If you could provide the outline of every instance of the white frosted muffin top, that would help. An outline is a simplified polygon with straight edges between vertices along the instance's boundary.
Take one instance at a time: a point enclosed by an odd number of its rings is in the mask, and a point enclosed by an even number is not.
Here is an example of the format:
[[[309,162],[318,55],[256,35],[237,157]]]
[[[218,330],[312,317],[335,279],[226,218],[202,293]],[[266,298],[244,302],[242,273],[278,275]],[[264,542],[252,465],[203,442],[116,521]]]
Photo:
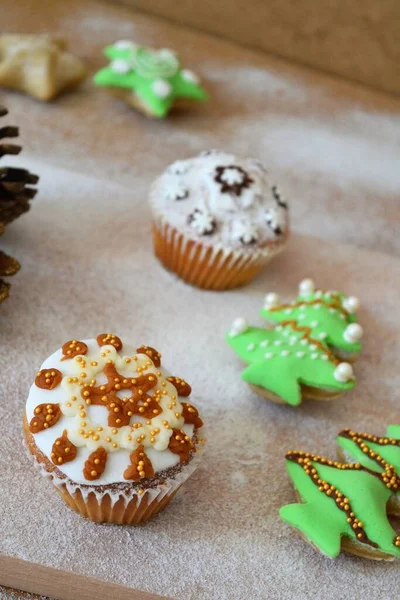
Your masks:
[[[288,236],[288,208],[276,186],[270,182],[267,172],[260,162],[254,159],[242,159],[227,153],[212,150],[201,154],[195,158],[174,162],[155,182],[151,190],[150,203],[156,223],[166,223],[193,239],[198,239],[209,245],[219,245],[224,248],[236,248],[246,250],[269,245],[279,245]]]
[[[72,340],[45,360],[30,390],[26,406],[27,423],[37,448],[60,472],[76,483],[91,485],[136,482],[163,472],[168,476],[168,472],[190,459],[198,441],[196,433],[203,425],[197,411],[187,400],[192,388],[182,379],[171,375],[161,365],[161,355],[150,346],[133,347],[122,343],[119,338],[111,334],[101,334],[95,339],[82,341]]]

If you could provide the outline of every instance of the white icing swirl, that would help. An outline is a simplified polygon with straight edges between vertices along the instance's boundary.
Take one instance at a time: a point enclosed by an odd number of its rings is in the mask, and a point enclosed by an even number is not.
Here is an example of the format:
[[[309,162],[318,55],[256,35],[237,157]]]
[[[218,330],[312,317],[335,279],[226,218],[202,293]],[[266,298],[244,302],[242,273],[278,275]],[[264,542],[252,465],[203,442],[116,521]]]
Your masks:
[[[66,429],[68,438],[78,449],[77,457],[73,461],[58,465],[59,470],[77,483],[91,484],[83,477],[83,467],[90,453],[102,446],[109,453],[105,471],[93,484],[98,485],[126,481],[123,476],[124,471],[130,464],[129,454],[142,443],[156,473],[179,463],[179,457],[168,449],[169,442],[173,429],[183,429],[187,435],[193,436],[193,425],[186,425],[181,415],[183,408],[180,402],[175,386],[166,379],[171,374],[161,366],[156,368],[147,355],[135,353],[132,347],[125,344],[119,353],[112,345],[99,347],[96,340],[85,340],[89,350],[85,356],[64,360],[60,349],[43,362],[41,369],[56,368],[62,372],[63,377],[61,383],[52,390],[44,390],[32,384],[26,406],[26,416],[29,423],[32,418],[36,407],[43,403],[59,403],[62,415],[54,426],[34,434],[35,443],[41,452],[50,459],[53,443]],[[163,411],[151,419],[135,415],[131,417],[129,425],[118,428],[108,426],[108,409],[104,406],[86,405],[81,393],[83,384],[89,384],[95,380],[94,386],[105,384],[107,380],[103,372],[104,367],[111,359],[117,371],[126,378],[137,377],[137,369],[144,367],[143,374],[154,373],[157,379],[156,386],[147,392],[152,397],[158,389],[161,393],[161,399],[158,405]],[[116,393],[121,398],[132,395],[130,390],[122,390]]]

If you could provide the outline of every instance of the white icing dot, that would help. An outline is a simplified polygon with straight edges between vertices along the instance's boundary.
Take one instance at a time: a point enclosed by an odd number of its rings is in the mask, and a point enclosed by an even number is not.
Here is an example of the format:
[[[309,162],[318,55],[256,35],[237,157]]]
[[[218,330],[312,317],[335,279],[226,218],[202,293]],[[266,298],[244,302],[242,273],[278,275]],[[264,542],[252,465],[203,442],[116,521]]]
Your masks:
[[[314,344],[310,344],[309,347],[311,350],[316,350],[318,346]]]
[[[321,356],[322,360],[329,360],[329,359],[328,355],[324,354]]]
[[[321,290],[319,290],[315,293],[315,297],[317,298],[320,298],[322,294]]]
[[[308,343],[307,339],[301,339],[300,342],[301,345],[304,346],[308,344]]]
[[[275,346],[278,346],[282,345],[283,342],[280,340],[275,340],[274,343]]]
[[[278,306],[280,302],[280,298],[278,294],[274,293],[268,293],[265,297],[264,301],[265,303],[265,307],[266,309],[273,308]]]
[[[247,346],[247,350],[251,351],[255,349],[255,345],[256,344],[252,343]]]
[[[182,69],[181,74],[182,78],[191,83],[196,84],[196,85],[200,83],[200,79],[198,75],[191,70],[187,69]]]
[[[290,308],[286,309],[285,308],[284,313],[288,315],[292,313],[292,309],[288,309]]]
[[[357,323],[353,323],[349,325],[348,325],[345,330],[343,334],[344,339],[348,342],[351,343],[355,343],[359,341],[362,337],[363,335],[363,328]]]
[[[297,352],[296,353],[296,357],[297,357],[301,358],[305,356],[305,352],[301,351]]]
[[[172,91],[172,87],[171,86],[166,80],[162,79],[156,79],[152,84],[151,88],[155,95],[161,98],[166,98],[170,95]]]
[[[344,299],[342,303],[345,310],[351,314],[352,314],[356,313],[359,309],[360,305],[360,302],[358,298],[353,296],[349,296],[349,297]]]
[[[113,72],[120,74],[125,74],[132,70],[133,67],[129,61],[122,59],[115,59],[110,63],[110,67]]]
[[[274,355],[273,353],[269,352],[264,354],[264,358],[269,359],[273,357]]]
[[[281,356],[285,357],[290,355],[290,351],[288,350],[284,350],[280,352]]]
[[[348,363],[344,362],[339,364],[336,368],[334,372],[334,376],[336,380],[342,382],[346,382],[353,378],[353,371],[352,366]]]
[[[293,346],[297,344],[297,339],[296,341],[290,340],[289,343],[290,346]]]
[[[290,343],[296,343],[298,340],[299,339],[295,336],[291,336],[290,339]]]
[[[318,304],[314,304],[313,306],[314,310],[319,310],[321,309],[321,305],[319,302]]]
[[[322,332],[319,334],[319,338],[321,339],[325,339],[327,337],[327,333],[326,332]]]
[[[241,318],[239,317],[234,320],[231,326],[230,333],[230,337],[234,337],[244,332],[248,329],[249,329],[249,325],[245,318]]]
[[[333,314],[336,313],[336,309],[333,308],[329,308],[329,312]]]
[[[305,279],[300,282],[299,287],[299,293],[302,295],[310,294],[314,292],[315,288],[315,285],[312,279]]]
[[[299,307],[301,311],[305,311],[307,307],[305,306],[307,305],[301,304],[303,305],[299,305],[301,306]]]
[[[160,57],[161,57],[164,59],[169,59],[174,58],[176,57],[176,53],[172,50],[167,48],[162,48],[164,49],[160,49],[158,53]]]
[[[311,322],[311,327],[317,327],[319,323],[317,320],[315,320]]]
[[[307,317],[306,316],[305,314],[301,314],[298,316],[298,320],[303,320]]]
[[[282,334],[284,337],[288,337],[289,336],[289,332],[286,328],[286,330],[284,330]]]
[[[311,355],[311,359],[313,360],[317,359],[319,355],[317,354],[319,353],[312,353]]]
[[[269,344],[269,340],[262,340],[264,341],[260,342],[260,347],[267,347]]]
[[[116,42],[115,42],[113,46],[117,49],[122,50],[132,50],[136,48],[137,46],[134,42],[127,40],[120,40]]]

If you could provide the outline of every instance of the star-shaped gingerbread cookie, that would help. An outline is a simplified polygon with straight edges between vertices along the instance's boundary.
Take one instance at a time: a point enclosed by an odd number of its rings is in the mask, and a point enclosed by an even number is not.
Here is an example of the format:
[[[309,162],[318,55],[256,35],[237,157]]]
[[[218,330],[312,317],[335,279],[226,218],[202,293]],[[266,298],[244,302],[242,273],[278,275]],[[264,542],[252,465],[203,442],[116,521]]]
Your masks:
[[[47,101],[51,100],[63,91],[74,88],[86,77],[86,69],[81,60],[66,51],[66,45],[65,41],[53,38],[47,35],[0,35],[0,87],[21,91],[41,100]]]
[[[112,45],[105,48],[104,53],[110,60],[110,65],[102,69],[95,75],[94,82],[98,85],[106,88],[132,106],[148,116],[155,118],[164,118],[172,108],[189,100],[204,101],[208,99],[208,94],[200,84],[200,79],[195,73],[182,67],[177,56],[173,51],[166,49],[156,50],[139,46],[129,41],[121,40]]]

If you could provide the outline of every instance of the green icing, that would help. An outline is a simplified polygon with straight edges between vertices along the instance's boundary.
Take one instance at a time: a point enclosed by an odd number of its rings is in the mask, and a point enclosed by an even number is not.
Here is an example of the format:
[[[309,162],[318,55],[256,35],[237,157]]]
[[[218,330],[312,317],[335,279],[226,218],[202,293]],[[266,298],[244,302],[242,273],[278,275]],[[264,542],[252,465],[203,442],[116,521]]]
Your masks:
[[[279,323],[289,320],[295,320],[302,326],[310,327],[312,336],[330,347],[351,353],[358,353],[361,349],[361,342],[351,343],[344,338],[344,333],[348,325],[357,322],[355,314],[344,313],[342,301],[347,297],[338,292],[324,292],[318,289],[316,292],[299,295],[293,303],[280,305],[272,309],[265,307],[261,310],[261,315],[270,322]],[[311,304],[315,299],[319,302]]]
[[[132,90],[157,118],[162,118],[166,116],[176,99],[183,98],[204,101],[208,99],[208,94],[199,83],[196,76],[190,71],[183,69],[176,55],[168,50],[154,50],[138,46],[128,42],[120,42],[105,48],[104,53],[111,60],[110,65],[97,72],[93,81],[100,86],[123,88]]]
[[[355,533],[351,525],[347,521],[347,514],[337,506],[334,498],[328,496],[315,484],[298,463],[287,459],[287,469],[302,502],[283,506],[280,510],[280,515],[283,520],[299,530],[325,554],[331,557],[336,557],[340,551],[341,537],[346,536],[356,539]],[[396,534],[387,518],[386,511],[386,505],[391,493],[379,478],[361,469],[344,470],[312,461],[312,465],[316,470],[319,477],[329,484],[334,486],[348,498],[351,508],[357,519],[363,523],[363,528],[370,541],[375,543],[380,550],[394,556],[400,557],[400,548],[393,545]]]
[[[355,384],[354,377],[345,382],[338,381],[334,374],[338,364],[327,349],[319,346],[317,341],[306,336],[304,331],[297,331],[295,323],[288,323],[284,326],[278,326],[271,330],[260,328],[250,327],[245,331],[236,335],[231,332],[227,334],[227,341],[232,348],[248,366],[242,373],[242,379],[249,383],[263,388],[277,395],[289,404],[295,406],[301,404],[302,396],[300,384],[304,384],[314,388],[344,391],[353,388]]]
[[[390,425],[387,429],[387,437],[381,439],[389,441],[381,444],[369,439],[363,438],[363,443],[373,452],[380,456],[388,465],[393,465],[398,477],[400,477],[400,446],[392,444],[390,440],[400,440],[400,425]],[[364,467],[381,474],[384,470],[384,465],[380,465],[376,461],[369,457],[367,453],[362,450],[357,443],[345,435],[341,434],[337,437],[337,443],[349,454]],[[379,439],[378,435],[373,437]],[[400,493],[400,489],[397,493],[398,496]],[[354,432],[356,436],[358,434]]]

